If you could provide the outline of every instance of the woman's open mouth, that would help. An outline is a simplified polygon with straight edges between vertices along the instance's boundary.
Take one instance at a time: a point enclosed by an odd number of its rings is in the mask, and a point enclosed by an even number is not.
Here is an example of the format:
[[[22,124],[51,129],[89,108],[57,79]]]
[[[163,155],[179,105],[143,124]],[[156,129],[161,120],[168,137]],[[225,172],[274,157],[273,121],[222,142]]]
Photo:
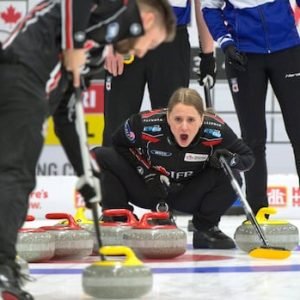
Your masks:
[[[188,134],[180,134],[180,141],[182,142],[186,142],[188,139]]]

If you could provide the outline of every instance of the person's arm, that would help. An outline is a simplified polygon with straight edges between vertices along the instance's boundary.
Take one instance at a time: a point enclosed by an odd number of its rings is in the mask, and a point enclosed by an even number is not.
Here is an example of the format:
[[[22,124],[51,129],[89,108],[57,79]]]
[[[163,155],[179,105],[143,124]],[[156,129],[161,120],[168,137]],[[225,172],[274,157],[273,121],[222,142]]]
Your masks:
[[[136,159],[132,159],[133,155],[132,154],[132,148],[141,148],[142,146],[141,138],[142,126],[141,118],[140,114],[134,114],[124,122],[114,133],[112,137],[112,143],[114,148],[124,157],[135,164]]]
[[[144,181],[150,193],[159,201],[166,198],[168,194],[168,188],[170,184],[169,178],[162,172],[160,172],[153,168],[151,164],[147,159],[144,153],[146,150],[143,141],[143,136],[142,129],[143,127],[140,114],[136,114],[127,120],[116,132],[113,136],[113,146],[119,154],[123,156],[128,163],[134,168]]]
[[[93,8],[94,2],[93,0],[61,0],[61,17],[62,21],[61,24],[62,38],[63,60],[65,67],[68,71],[72,73],[73,77],[73,84],[76,88],[80,86],[80,74],[81,68],[85,65],[86,59],[86,52],[84,48],[84,44],[86,40],[85,30],[88,26],[89,21],[92,8]]]
[[[149,174],[155,172],[155,171],[149,163],[146,158],[143,152],[142,131],[143,126],[141,120],[140,114],[134,114],[121,125],[113,135],[112,140],[113,146],[116,150],[121,155],[136,169],[141,170],[140,175],[144,177]]]
[[[62,99],[58,106],[53,114],[54,128],[56,136],[58,137],[65,152],[77,175],[80,176],[83,174],[83,168],[81,154],[79,139],[78,134],[76,130],[75,119],[75,102],[71,103],[73,93],[74,89],[71,82],[66,92],[62,95]]]
[[[214,55],[214,42],[203,17],[200,0],[194,0],[195,15],[197,26],[198,35],[199,41],[199,46],[200,50],[199,55],[200,59],[199,72],[198,77],[199,75],[199,84],[202,85],[204,84],[204,80],[209,80],[209,85],[211,88],[214,86],[216,79],[216,71],[217,73],[216,63]]]
[[[88,26],[92,9],[94,5],[94,0],[61,0],[62,30],[62,49],[78,49],[83,48],[86,38],[85,31]]]
[[[248,145],[241,139],[237,137],[237,136],[231,128],[225,123],[224,122],[223,129],[223,141],[217,148],[225,149],[236,155],[236,163],[233,167],[238,170],[243,172],[248,170],[253,166],[254,162],[254,155],[252,151]]]
[[[202,10],[205,21],[215,41],[217,41],[219,45],[222,49],[225,55],[225,61],[239,71],[245,71],[247,66],[247,58],[245,54],[240,52],[237,48],[235,42],[226,25],[223,13],[224,0],[216,0],[212,1],[206,0],[202,0]]]
[[[201,0],[201,7],[204,19],[214,40],[218,42],[219,46],[223,49],[230,45],[234,45],[235,43],[225,24],[225,21],[223,15],[223,11],[222,9],[225,3],[225,0],[217,0],[213,1],[209,0]]]
[[[202,13],[201,6],[201,0],[194,0],[196,22],[199,39],[199,46],[203,54],[204,53],[210,53],[214,52],[214,42],[212,37],[206,24]]]
[[[104,68],[110,73],[114,76],[120,75],[123,73],[124,67],[124,56],[114,51],[113,46],[109,44],[107,54],[105,58]]]

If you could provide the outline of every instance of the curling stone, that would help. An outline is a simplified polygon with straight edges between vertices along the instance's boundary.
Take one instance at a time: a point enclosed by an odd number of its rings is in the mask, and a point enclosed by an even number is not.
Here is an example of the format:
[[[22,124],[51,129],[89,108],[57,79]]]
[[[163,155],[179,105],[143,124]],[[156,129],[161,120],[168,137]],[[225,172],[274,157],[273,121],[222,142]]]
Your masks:
[[[40,228],[21,228],[18,233],[18,237],[16,245],[16,249],[19,256],[28,262],[36,262],[45,261],[50,259],[54,256],[55,246],[55,242],[54,238],[51,234],[44,230]],[[26,221],[33,221],[35,217],[27,216]]]
[[[80,207],[76,209],[76,211],[74,217],[75,222],[82,228],[89,231],[93,231],[94,225],[94,224],[93,220],[88,219],[85,214],[86,208],[84,207]],[[68,226],[68,220],[63,220],[54,225],[64,226]],[[100,225],[100,222],[99,223]]]
[[[186,233],[174,224],[170,225],[154,225],[150,220],[159,219],[169,219],[169,212],[153,212],[144,214],[140,222],[131,229],[123,234],[123,238],[125,245],[132,248],[139,257],[146,258],[173,258],[185,253],[186,249],[187,239]]]
[[[92,234],[80,227],[75,221],[72,215],[64,213],[49,213],[45,215],[47,219],[66,219],[69,223],[66,225],[42,226],[41,228],[47,231],[54,236],[55,242],[55,251],[54,255],[56,258],[69,257],[82,257],[90,255],[92,253],[93,245],[93,239]]]
[[[107,218],[112,217],[112,221],[114,217],[123,217],[125,221],[121,222],[107,222],[105,221],[100,224],[101,239],[104,246],[124,245],[123,238],[123,234],[138,224],[138,221],[131,211],[126,209],[110,209],[108,210],[103,211],[104,220],[106,216]]]
[[[84,292],[89,295],[99,299],[132,299],[141,297],[150,291],[153,285],[153,278],[151,270],[138,259],[130,248],[123,246],[107,246],[100,248],[99,252],[106,256],[110,255],[115,256],[121,255],[125,257],[123,261],[104,260],[94,263],[83,271],[82,280],[82,284]]]
[[[269,220],[265,218],[266,214],[271,215],[276,213],[276,209],[270,207],[266,207],[260,209],[256,216],[257,221],[261,228],[268,242],[271,246],[284,248],[288,250],[293,250],[299,243],[299,235],[298,228],[292,224],[286,221],[282,220]],[[255,248],[262,246],[262,242],[256,231],[255,227],[252,225],[250,221],[246,221],[239,226],[236,230],[234,234],[234,238],[237,245],[241,250],[248,252]]]
[[[122,209],[111,209],[103,211],[103,215],[107,219],[115,217],[123,217],[125,222],[103,221],[99,222],[102,243],[104,246],[123,245],[123,233],[137,223],[138,221],[130,210]],[[98,243],[95,234],[95,230],[94,221],[87,219],[84,213],[86,208],[80,208],[76,211],[75,218],[76,222],[82,227],[90,232],[94,236],[93,254],[97,254],[99,250]]]
[[[95,235],[95,226],[93,221],[88,219],[85,215],[85,211],[86,209],[85,207],[81,207],[77,209],[74,217],[78,225],[89,232],[93,237],[93,247],[92,254],[97,254],[99,249],[97,239]],[[99,224],[100,226],[100,221]]]

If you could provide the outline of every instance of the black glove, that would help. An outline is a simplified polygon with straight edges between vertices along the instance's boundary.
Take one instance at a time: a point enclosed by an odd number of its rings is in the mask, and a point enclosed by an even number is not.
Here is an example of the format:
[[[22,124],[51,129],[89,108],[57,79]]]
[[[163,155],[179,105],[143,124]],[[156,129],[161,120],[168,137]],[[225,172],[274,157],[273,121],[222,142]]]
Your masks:
[[[100,197],[100,182],[98,178],[93,176],[89,177],[87,177],[83,175],[79,179],[76,185],[76,189],[79,191],[83,198],[85,202],[85,206],[88,208],[92,208],[92,204],[95,203],[99,203],[101,198]]]
[[[76,185],[76,188],[78,191],[82,196],[85,202],[85,206],[88,208],[92,208],[92,203],[99,203],[101,199],[100,188],[100,169],[96,161],[93,156],[94,155],[90,155],[90,159],[91,167],[92,174],[89,176],[85,176],[84,174],[80,176],[78,181]]]
[[[199,73],[196,74],[200,77],[199,78],[198,81],[200,85],[204,85],[203,79],[210,75],[210,80],[211,84],[210,87],[211,89],[214,85],[216,80],[216,71],[217,71],[216,67],[216,63],[215,58],[213,53],[200,53],[199,56],[201,59],[199,69]]]
[[[225,59],[227,63],[233,66],[236,70],[241,71],[246,71],[247,58],[245,54],[239,52],[234,45],[229,45],[229,46],[225,48],[224,53],[225,51]]]
[[[144,178],[147,188],[152,195],[159,200],[162,200],[166,198],[168,194],[168,188],[170,184],[169,178],[167,176],[160,174],[155,173],[151,173],[147,175]]]
[[[222,166],[220,162],[220,156],[223,156],[231,167],[235,167],[239,162],[239,156],[235,153],[233,153],[226,149],[217,149],[212,155],[210,158],[209,163],[211,167],[220,169]]]

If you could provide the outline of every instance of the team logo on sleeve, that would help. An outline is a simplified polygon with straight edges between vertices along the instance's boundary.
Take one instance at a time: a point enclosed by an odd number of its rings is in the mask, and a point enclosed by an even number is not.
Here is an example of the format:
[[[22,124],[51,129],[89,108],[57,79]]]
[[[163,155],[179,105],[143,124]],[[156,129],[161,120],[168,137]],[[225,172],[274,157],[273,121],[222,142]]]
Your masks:
[[[204,131],[204,133],[208,134],[213,137],[218,138],[222,137],[221,136],[221,134],[220,130],[215,129],[211,128],[205,128]]]
[[[144,126],[143,131],[148,132],[161,132],[162,129],[160,125],[154,125],[152,126]]]
[[[125,134],[128,140],[133,143],[135,140],[135,133],[132,131],[128,121],[128,119],[125,123],[124,128]]]

